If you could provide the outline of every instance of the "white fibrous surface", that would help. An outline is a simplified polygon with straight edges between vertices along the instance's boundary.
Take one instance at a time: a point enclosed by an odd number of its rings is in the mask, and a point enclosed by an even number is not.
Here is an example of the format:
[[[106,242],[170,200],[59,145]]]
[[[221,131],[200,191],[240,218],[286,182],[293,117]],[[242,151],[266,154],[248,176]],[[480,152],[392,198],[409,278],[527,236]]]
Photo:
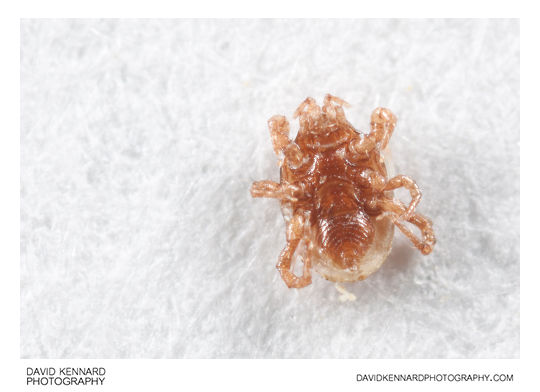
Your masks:
[[[508,20],[22,20],[21,25],[21,356],[32,358],[519,358],[519,21]],[[345,114],[357,129],[367,131],[371,112],[377,106],[389,107],[399,120],[390,143],[396,174],[407,174],[417,181],[424,196],[417,210],[433,220],[437,243],[431,256],[422,256],[396,228],[391,255],[377,272],[364,281],[342,285],[357,301],[340,301],[335,285],[314,273],[313,284],[303,289],[287,289],[274,266],[285,243],[285,226],[277,200],[250,198],[251,181],[280,178],[266,123],[273,114],[285,114],[297,130],[291,114],[308,95],[320,101],[327,92],[351,103]],[[398,190],[395,195],[408,204],[409,194]]]

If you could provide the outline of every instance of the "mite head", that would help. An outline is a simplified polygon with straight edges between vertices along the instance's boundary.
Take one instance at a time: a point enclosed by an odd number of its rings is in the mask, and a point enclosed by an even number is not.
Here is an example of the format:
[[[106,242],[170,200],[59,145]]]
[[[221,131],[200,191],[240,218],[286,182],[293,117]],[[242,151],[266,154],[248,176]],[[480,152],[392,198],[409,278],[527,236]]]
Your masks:
[[[293,118],[299,118],[300,127],[299,134],[307,138],[309,147],[322,150],[333,147],[344,142],[354,134],[354,128],[347,120],[342,106],[349,106],[349,104],[343,100],[328,94],[325,97],[322,107],[318,106],[313,98],[309,97],[301,104],[295,112]]]

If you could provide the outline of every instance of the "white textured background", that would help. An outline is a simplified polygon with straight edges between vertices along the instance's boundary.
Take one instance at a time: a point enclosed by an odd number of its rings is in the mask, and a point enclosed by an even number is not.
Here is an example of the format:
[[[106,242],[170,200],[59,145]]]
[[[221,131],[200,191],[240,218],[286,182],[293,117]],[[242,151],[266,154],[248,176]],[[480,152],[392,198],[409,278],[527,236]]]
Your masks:
[[[72,21],[24,20],[21,29],[21,357],[103,357],[120,358],[161,357],[514,358],[519,357],[519,26],[516,20],[414,21],[342,20]],[[347,285],[359,300],[341,304],[334,286],[316,275],[312,285],[302,290],[287,289],[274,267],[285,240],[283,221],[276,200],[251,199],[248,190],[252,180],[279,177],[265,123],[274,114],[290,115],[307,95],[320,100],[328,91],[352,103],[347,116],[360,130],[367,130],[371,110],[378,105],[390,107],[399,118],[391,145],[397,171],[414,177],[425,194],[418,210],[434,220],[438,242],[432,255],[423,258],[398,232],[392,254],[381,270],[364,282]]]

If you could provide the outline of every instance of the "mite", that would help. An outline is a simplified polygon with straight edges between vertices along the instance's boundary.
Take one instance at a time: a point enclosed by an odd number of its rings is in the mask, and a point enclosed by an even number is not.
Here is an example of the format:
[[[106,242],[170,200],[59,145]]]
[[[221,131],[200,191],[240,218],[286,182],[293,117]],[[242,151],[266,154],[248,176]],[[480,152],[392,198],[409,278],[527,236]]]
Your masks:
[[[294,117],[299,119],[300,128],[294,142],[289,137],[289,124],[285,116],[275,115],[268,122],[273,148],[279,160],[280,170],[280,183],[267,180],[253,182],[250,195],[257,197],[275,198],[279,200],[286,225],[286,245],[280,255],[276,266],[287,286],[291,288],[303,288],[312,282],[312,267],[327,280],[337,282],[348,282],[362,280],[378,270],[390,252],[395,226],[425,255],[431,252],[436,241],[430,220],[414,211],[421,198],[421,193],[415,182],[407,176],[399,175],[389,179],[382,152],[386,147],[396,125],[396,116],[387,108],[377,108],[371,114],[371,130],[367,135],[357,131],[346,119],[343,108],[349,106],[343,99],[327,94],[321,108],[309,96],[294,113]],[[410,194],[412,201],[407,205],[393,197],[393,190],[404,187]],[[303,261],[302,277],[293,273],[293,258],[297,254]],[[417,237],[406,225],[406,221],[420,229],[421,238]]]

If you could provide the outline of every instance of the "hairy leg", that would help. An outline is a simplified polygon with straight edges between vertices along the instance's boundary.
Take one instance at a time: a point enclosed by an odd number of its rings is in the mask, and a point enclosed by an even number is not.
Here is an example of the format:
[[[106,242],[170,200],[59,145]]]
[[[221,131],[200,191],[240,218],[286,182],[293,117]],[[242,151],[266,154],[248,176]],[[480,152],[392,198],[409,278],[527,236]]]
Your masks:
[[[393,190],[402,187],[409,191],[411,197],[411,201],[404,214],[400,218],[406,221],[408,221],[412,216],[416,207],[420,201],[422,196],[421,192],[414,180],[407,176],[402,175],[398,175],[389,180],[383,190],[386,191]]]
[[[290,130],[289,123],[285,117],[280,115],[277,115],[270,118],[268,122],[269,129],[274,151],[279,158],[281,165],[285,160],[288,165],[294,168],[298,167],[302,163],[303,157],[300,148],[294,142],[289,139],[289,134]]]
[[[391,213],[394,217],[394,223],[413,244],[417,248],[425,255],[430,254],[436,241],[432,227],[432,222],[425,217],[417,213],[412,214],[406,221],[414,225],[420,229],[422,236],[421,240],[410,230],[402,223],[401,218],[406,212],[407,210],[406,206],[400,201],[384,198],[379,200],[378,205],[383,211]]]
[[[317,111],[317,109],[321,110],[320,109],[316,102],[313,98],[309,97],[308,97],[300,104],[296,110],[293,115],[293,118],[301,117],[304,113],[309,112]]]
[[[298,197],[301,196],[302,192],[301,188],[292,184],[282,184],[269,180],[264,180],[260,181],[255,181],[252,185],[250,190],[252,197],[257,198],[257,197],[274,198],[278,199],[282,201],[287,200],[294,202],[298,201]]]
[[[287,244],[280,255],[276,267],[280,273],[283,280],[289,288],[301,288],[311,284],[312,280],[311,273],[311,261],[307,252],[303,259],[304,264],[302,276],[299,277],[291,271],[292,257],[298,246],[302,237],[305,218],[301,213],[296,213],[289,222],[287,229]]]
[[[381,151],[385,149],[394,130],[397,120],[394,114],[388,109],[379,107],[372,112],[371,119],[371,131],[368,135],[360,134],[351,141],[348,147],[349,151],[356,155],[365,159],[369,158],[369,153],[374,149],[379,148]]]
[[[343,106],[348,107],[350,106],[346,101],[340,98],[333,96],[329,94],[326,94],[323,104],[322,109],[323,113],[332,118],[336,119],[338,123],[348,124],[343,108]]]
[[[376,193],[393,190],[402,187],[409,191],[411,197],[411,201],[404,213],[405,214],[399,218],[406,221],[411,217],[422,196],[421,192],[414,180],[407,176],[401,175],[396,176],[388,180],[381,174],[371,169],[367,168],[356,174],[356,183],[371,190],[372,192]],[[376,198],[374,202],[378,202]]]
[[[350,105],[349,103],[342,99],[338,97],[334,96],[330,94],[326,94],[324,99],[323,108],[327,107],[331,104],[335,104],[338,106],[342,106],[349,107]]]
[[[397,120],[394,114],[388,109],[379,107],[375,109],[372,113],[371,118],[371,131],[370,135],[374,135],[377,141],[381,143],[380,147],[381,151],[385,149],[394,130],[396,125]]]
[[[308,130],[312,128],[316,120],[320,117],[321,113],[321,109],[313,98],[309,97],[299,105],[294,114],[292,118],[299,118],[300,129],[299,132],[303,132],[304,130]]]

